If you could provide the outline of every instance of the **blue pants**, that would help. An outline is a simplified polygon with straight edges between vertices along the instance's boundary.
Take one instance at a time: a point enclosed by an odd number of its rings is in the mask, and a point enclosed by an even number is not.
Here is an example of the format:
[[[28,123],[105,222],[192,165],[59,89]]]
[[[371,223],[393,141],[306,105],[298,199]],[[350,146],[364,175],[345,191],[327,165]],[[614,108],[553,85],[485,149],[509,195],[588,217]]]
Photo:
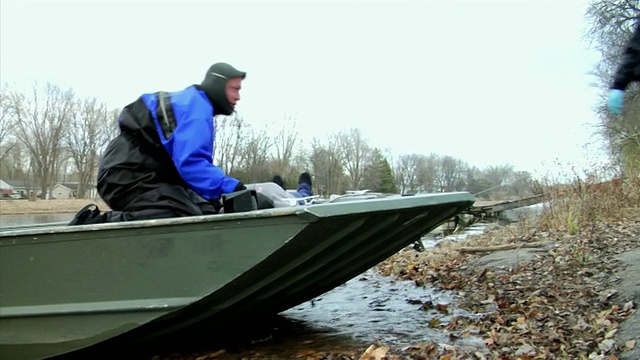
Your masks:
[[[297,197],[301,198],[306,197],[313,196],[313,193],[310,185],[306,183],[302,183],[298,185],[298,187],[297,192],[293,192],[292,194]]]
[[[296,192],[291,192],[295,197],[302,198],[306,197],[313,196],[313,193],[310,185],[306,183],[300,183]],[[305,205],[305,201],[298,201],[299,205]]]

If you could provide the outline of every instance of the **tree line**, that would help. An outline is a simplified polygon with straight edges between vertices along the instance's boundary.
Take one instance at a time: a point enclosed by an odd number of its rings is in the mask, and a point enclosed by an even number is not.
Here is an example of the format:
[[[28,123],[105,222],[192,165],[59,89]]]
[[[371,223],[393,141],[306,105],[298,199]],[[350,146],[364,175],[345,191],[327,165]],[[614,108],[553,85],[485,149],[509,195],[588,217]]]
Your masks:
[[[512,165],[500,165],[479,169],[451,156],[434,154],[404,154],[394,158],[383,149],[372,146],[359,129],[351,128],[329,135],[324,139],[314,138],[309,144],[301,141],[295,119],[290,119],[275,135],[269,136],[265,129],[256,128],[238,114],[230,116],[215,117],[216,139],[214,146],[214,162],[228,174],[246,183],[270,181],[276,173],[283,177],[288,188],[296,188],[298,174],[307,170],[313,175],[315,192],[322,195],[341,194],[348,190],[369,190],[390,193],[408,193],[466,191],[485,196],[527,196],[534,192],[534,182],[529,172],[515,171]],[[24,180],[37,185],[40,192],[46,195],[57,182],[78,182],[78,198],[84,198],[95,184],[99,158],[109,141],[119,133],[117,120],[121,109],[113,109],[94,98],[81,98],[71,89],[65,89],[50,83],[40,85],[36,83],[27,92],[5,84],[0,90],[0,179]]]

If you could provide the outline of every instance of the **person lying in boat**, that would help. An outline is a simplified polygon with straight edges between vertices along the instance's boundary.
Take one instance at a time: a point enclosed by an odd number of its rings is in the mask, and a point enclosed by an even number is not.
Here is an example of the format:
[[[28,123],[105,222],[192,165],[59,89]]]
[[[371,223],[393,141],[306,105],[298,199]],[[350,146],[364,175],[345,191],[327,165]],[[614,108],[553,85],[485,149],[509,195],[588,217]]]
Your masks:
[[[313,196],[311,175],[307,172],[300,173],[298,180],[298,186],[296,191],[287,190],[283,179],[280,175],[274,175],[272,182],[276,184],[289,195],[299,198],[308,199]],[[305,205],[307,202],[307,200],[301,200],[296,203],[300,205]],[[295,202],[290,205],[293,205],[297,202]]]
[[[313,196],[311,175],[307,171],[300,174],[298,180],[298,184],[297,191],[288,191],[288,192],[292,194],[296,197],[301,198],[309,197]],[[283,189],[287,191],[285,184],[284,181],[280,175],[275,175],[272,181],[278,185]]]
[[[202,82],[174,92],[162,91],[144,94],[123,109],[118,120],[120,134],[110,142],[99,163],[97,189],[102,198],[112,211],[102,212],[92,203],[80,211],[69,225],[215,214],[221,208],[220,200],[223,195],[245,190],[246,186],[238,179],[228,176],[218,167],[213,164],[212,154],[215,137],[214,115],[232,115],[240,96],[241,85],[247,74],[226,63],[216,63],[208,69]],[[258,193],[258,208],[274,207],[271,200]]]

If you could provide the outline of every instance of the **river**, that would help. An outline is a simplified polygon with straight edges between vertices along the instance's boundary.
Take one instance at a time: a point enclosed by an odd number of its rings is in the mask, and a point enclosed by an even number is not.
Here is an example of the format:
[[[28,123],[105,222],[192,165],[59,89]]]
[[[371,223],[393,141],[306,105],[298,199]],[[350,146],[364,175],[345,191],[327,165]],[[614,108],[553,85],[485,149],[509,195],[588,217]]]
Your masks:
[[[68,222],[73,218],[75,214],[71,213],[53,213],[51,214],[35,214],[13,215],[4,215],[0,216],[0,228],[5,227],[22,225],[35,224],[47,223],[54,222]]]

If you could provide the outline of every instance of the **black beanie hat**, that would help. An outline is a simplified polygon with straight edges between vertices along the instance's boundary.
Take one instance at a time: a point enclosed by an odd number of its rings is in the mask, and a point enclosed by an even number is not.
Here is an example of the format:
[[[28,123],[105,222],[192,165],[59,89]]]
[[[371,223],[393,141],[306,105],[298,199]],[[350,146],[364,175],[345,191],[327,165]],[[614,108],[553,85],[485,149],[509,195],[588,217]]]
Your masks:
[[[239,77],[243,79],[246,77],[246,73],[238,70],[226,63],[216,63],[209,68],[201,84],[202,90],[206,93],[214,108],[214,115],[230,115],[233,111],[228,102],[225,91],[225,87],[229,79]]]

